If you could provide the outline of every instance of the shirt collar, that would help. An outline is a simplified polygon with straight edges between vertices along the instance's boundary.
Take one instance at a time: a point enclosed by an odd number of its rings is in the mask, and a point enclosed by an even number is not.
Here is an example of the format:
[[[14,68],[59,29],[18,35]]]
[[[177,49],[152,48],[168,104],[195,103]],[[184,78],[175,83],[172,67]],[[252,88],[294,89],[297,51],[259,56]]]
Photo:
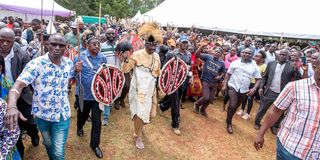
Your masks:
[[[13,46],[10,52],[4,59],[6,61],[11,60],[14,56],[14,55]]]
[[[57,64],[52,63],[52,62],[49,57],[49,52],[48,52],[43,56],[45,56],[45,60],[48,62],[53,64],[55,65]],[[66,63],[65,57],[63,55],[60,60],[61,60],[61,62],[60,66],[61,66]]]

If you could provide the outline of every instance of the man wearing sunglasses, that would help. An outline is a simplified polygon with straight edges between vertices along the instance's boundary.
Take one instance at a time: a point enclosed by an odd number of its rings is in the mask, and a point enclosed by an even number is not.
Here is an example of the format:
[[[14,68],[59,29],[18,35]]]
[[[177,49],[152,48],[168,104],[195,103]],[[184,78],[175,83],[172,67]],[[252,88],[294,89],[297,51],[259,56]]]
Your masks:
[[[69,130],[71,111],[68,96],[68,84],[72,74],[73,68],[73,64],[71,60],[63,56],[66,46],[66,41],[64,37],[58,33],[50,36],[48,42],[48,53],[35,59],[34,59],[27,64],[15,82],[9,93],[8,106],[7,112],[5,118],[5,123],[9,129],[10,129],[17,125],[18,117],[22,120],[26,120],[22,114],[22,113],[17,110],[17,106],[19,103],[18,99],[23,91],[24,88],[31,84],[34,90],[33,94],[32,109],[32,113],[35,118],[35,120],[42,135],[44,145],[45,145],[49,159],[65,159],[65,146],[67,139]],[[77,64],[75,70],[81,70],[81,64]]]
[[[115,53],[116,43],[115,30],[112,28],[108,28],[106,31],[105,35],[106,37],[106,42],[102,43],[101,46],[101,52],[107,57],[107,61],[111,64],[116,66],[120,68],[121,64],[120,60],[119,59],[116,55]],[[111,106],[109,105],[105,105],[103,115],[103,120],[102,124],[107,127],[110,114]],[[118,109],[120,108],[115,108]]]

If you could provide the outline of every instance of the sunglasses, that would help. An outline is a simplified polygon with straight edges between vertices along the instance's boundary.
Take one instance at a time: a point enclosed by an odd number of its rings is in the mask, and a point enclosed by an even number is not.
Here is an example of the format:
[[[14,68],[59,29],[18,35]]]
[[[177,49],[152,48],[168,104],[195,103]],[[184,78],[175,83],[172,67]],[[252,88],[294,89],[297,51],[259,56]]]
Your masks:
[[[115,35],[115,33],[105,33],[108,35]]]
[[[51,43],[49,44],[54,47],[60,46],[59,47],[61,48],[67,46],[65,44]]]

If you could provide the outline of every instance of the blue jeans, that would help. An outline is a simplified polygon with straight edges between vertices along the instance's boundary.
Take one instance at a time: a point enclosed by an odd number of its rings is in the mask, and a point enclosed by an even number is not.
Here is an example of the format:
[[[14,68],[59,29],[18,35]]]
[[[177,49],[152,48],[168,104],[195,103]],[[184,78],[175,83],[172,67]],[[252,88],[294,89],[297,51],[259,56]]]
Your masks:
[[[281,143],[278,137],[277,139],[277,160],[300,160],[300,159],[288,152]]]
[[[43,143],[45,146],[50,160],[64,160],[65,158],[65,146],[67,139],[69,130],[70,122],[70,118],[66,120],[64,120],[61,115],[60,121],[58,122],[52,122],[40,119],[41,118],[35,118],[37,124],[40,131],[42,135],[43,141]]]
[[[109,105],[105,105],[104,108],[103,115],[103,119],[108,121],[110,114],[111,106]]]

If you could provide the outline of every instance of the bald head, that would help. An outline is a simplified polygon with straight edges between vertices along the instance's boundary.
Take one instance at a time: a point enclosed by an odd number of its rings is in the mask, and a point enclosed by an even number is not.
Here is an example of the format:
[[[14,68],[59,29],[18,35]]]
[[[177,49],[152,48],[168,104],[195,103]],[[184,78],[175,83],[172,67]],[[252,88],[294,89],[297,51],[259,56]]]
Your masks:
[[[14,43],[15,35],[13,31],[11,29],[7,28],[4,28],[0,29],[0,54],[5,57],[8,53],[9,54],[12,48]]]
[[[63,36],[59,33],[55,33],[55,34],[50,35],[49,40],[48,38],[49,43],[52,42],[59,42],[59,44],[66,44],[67,43],[65,37]]]
[[[290,53],[288,49],[284,49],[280,50],[280,51],[278,55],[278,60],[280,64],[281,64],[285,63],[288,59]]]
[[[7,27],[0,29],[0,37],[3,37],[12,38],[13,41],[15,36],[13,31],[14,30],[12,30],[9,28],[5,28]]]

